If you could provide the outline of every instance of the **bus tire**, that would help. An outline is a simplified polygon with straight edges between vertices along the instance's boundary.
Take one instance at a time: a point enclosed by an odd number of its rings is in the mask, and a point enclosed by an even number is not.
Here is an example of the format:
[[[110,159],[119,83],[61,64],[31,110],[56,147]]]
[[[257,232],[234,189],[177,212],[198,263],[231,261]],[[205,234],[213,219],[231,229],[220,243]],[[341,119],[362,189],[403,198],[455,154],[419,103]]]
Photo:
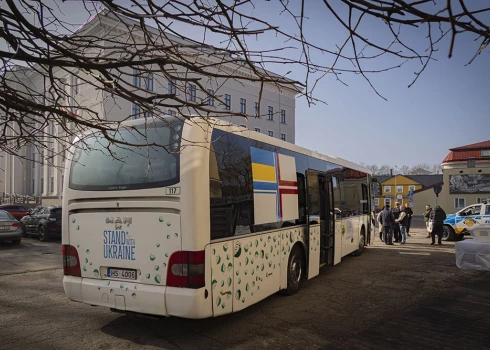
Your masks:
[[[359,238],[359,248],[355,251],[354,251],[352,255],[355,256],[360,256],[363,252],[365,245],[365,231],[364,226],[361,230],[361,232]]]
[[[40,241],[45,242],[49,241],[49,235],[46,231],[43,225],[40,225],[38,229],[39,235],[39,237]]]
[[[297,293],[301,288],[302,283],[304,278],[306,274],[306,268],[305,257],[303,251],[299,245],[295,245],[291,251],[288,261],[287,270],[287,287],[284,291],[284,294],[288,295],[292,295]]]
[[[451,226],[445,225],[443,227],[443,233],[442,240],[445,241],[453,241],[454,239],[455,233],[454,229]]]

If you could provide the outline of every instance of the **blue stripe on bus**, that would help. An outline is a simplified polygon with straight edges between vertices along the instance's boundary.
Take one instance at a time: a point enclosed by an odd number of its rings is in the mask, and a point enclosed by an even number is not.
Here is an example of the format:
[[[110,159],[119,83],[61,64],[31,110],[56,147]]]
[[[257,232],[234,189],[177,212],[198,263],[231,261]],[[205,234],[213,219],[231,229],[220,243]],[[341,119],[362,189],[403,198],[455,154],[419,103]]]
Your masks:
[[[273,152],[268,151],[252,147],[250,147],[251,157],[251,159],[252,163],[256,163],[261,164],[273,166],[275,165],[275,157]]]
[[[277,183],[265,182],[257,181],[253,181],[253,187],[254,191],[257,190],[276,190],[276,192],[278,188]]]

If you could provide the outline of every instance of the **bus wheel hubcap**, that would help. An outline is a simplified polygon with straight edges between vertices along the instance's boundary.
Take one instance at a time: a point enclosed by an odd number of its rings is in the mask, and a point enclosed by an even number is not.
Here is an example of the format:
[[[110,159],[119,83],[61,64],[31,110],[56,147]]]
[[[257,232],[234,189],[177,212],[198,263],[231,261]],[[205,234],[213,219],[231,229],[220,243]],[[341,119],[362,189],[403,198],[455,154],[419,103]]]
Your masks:
[[[302,272],[301,264],[301,260],[298,256],[294,256],[291,262],[291,266],[290,270],[291,276],[291,280],[295,282],[293,283],[297,283],[300,281]]]

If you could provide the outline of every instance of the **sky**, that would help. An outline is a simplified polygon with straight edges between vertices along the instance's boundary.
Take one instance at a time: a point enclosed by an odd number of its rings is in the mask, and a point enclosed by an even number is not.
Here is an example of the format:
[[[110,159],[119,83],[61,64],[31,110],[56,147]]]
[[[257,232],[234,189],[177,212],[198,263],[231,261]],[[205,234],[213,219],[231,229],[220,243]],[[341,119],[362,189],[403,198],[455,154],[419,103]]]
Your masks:
[[[415,60],[403,64],[400,68],[369,76],[374,87],[386,100],[378,96],[362,76],[345,73],[341,75],[346,86],[330,74],[318,83],[313,96],[325,102],[309,105],[304,97],[296,100],[296,144],[329,155],[337,156],[359,163],[373,164],[406,165],[412,166],[420,163],[439,164],[452,148],[490,139],[490,66],[489,62],[490,48],[486,49],[472,64],[467,65],[479,46],[471,35],[460,35],[456,37],[453,57],[448,59],[449,37],[437,44],[436,61],[431,61],[416,83],[408,88],[422,64]],[[304,33],[308,41],[324,48],[334,50],[344,42],[347,33],[325,8],[321,0],[306,1]],[[279,1],[256,0],[255,7],[249,9],[252,16],[266,20],[288,33],[297,34],[298,29],[291,17],[281,12]],[[385,45],[393,40],[386,26],[378,20],[362,20],[358,30],[372,42]],[[81,4],[75,1],[60,3],[64,20],[75,25],[84,23],[88,16]],[[260,50],[292,44],[271,33],[247,39],[250,48]],[[427,46],[427,29],[402,28],[402,39],[412,47],[422,50]],[[268,69],[281,74],[291,71],[289,78],[305,82],[305,70],[297,65],[269,64]],[[401,64],[403,60],[384,55],[364,63],[364,69],[383,68]],[[316,64],[331,65],[334,57],[311,50],[311,57]],[[175,25],[177,29],[184,30],[189,37],[199,40],[204,36],[202,30]],[[207,32],[206,43],[222,46],[220,38]],[[300,50],[287,50],[280,54],[289,57],[299,57]],[[298,2],[290,1],[293,13],[299,13]],[[345,68],[353,67],[351,62],[340,61],[338,67]],[[485,0],[472,0],[471,5],[475,7],[485,4]],[[344,19],[347,15],[345,8],[335,7]],[[377,53],[373,50],[366,50],[365,55]],[[485,16],[486,22],[490,23],[490,16]],[[310,85],[318,75],[313,74]],[[328,2],[338,6],[341,2]],[[350,47],[345,53],[353,53]],[[116,2],[123,5],[126,0]]]

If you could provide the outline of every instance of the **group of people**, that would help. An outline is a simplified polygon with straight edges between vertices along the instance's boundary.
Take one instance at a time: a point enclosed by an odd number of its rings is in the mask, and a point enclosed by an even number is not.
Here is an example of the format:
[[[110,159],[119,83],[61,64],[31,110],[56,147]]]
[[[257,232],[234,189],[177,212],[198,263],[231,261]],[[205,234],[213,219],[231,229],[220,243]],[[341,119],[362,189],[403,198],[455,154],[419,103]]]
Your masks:
[[[380,240],[385,242],[386,245],[394,245],[394,243],[406,244],[407,236],[410,236],[410,229],[413,213],[407,202],[404,206],[397,202],[395,204],[395,208],[390,209],[390,205],[385,205],[384,209],[377,215],[377,221],[379,224],[379,228]],[[428,235],[427,237],[432,237],[432,245],[435,245],[435,236],[438,235],[438,243],[440,246],[443,233],[443,223],[446,217],[444,210],[440,206],[436,206],[433,210],[428,204],[424,216],[426,224]]]

